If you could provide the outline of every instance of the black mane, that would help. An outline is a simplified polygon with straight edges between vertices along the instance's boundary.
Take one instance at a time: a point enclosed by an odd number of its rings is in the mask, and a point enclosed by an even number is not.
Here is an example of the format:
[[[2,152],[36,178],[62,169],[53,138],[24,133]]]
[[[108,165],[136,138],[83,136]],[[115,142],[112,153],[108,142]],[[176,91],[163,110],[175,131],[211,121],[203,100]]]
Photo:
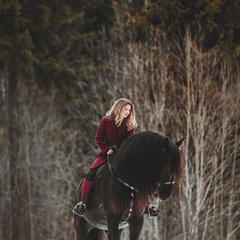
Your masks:
[[[120,147],[115,154],[111,160],[111,165],[116,175],[124,181],[146,194],[149,194],[155,190],[163,178],[169,176],[170,172],[176,172],[173,174],[178,174],[178,171],[180,171],[179,160],[180,156],[178,148],[172,140],[168,137],[157,132],[149,131],[145,131],[134,135],[127,139]]]

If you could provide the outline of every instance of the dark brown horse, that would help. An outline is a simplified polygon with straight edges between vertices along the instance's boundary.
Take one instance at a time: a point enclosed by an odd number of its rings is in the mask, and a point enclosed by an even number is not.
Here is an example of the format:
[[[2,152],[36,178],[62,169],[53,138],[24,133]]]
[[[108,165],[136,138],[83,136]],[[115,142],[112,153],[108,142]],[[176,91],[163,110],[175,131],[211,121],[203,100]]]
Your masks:
[[[108,163],[102,166],[95,181],[93,189],[88,196],[87,201],[87,208],[83,218],[75,215],[76,240],[102,240],[105,232],[110,240],[119,240],[123,228],[129,227],[130,231],[130,240],[138,240],[143,226],[143,216],[145,208],[149,204],[149,200],[158,197],[163,200],[169,197],[172,193],[174,181],[177,182],[181,174],[181,155],[179,149],[182,143],[183,139],[175,143],[168,137],[156,132],[150,131],[145,131],[134,135],[128,138],[108,161]],[[76,202],[81,198],[81,183],[77,189]]]

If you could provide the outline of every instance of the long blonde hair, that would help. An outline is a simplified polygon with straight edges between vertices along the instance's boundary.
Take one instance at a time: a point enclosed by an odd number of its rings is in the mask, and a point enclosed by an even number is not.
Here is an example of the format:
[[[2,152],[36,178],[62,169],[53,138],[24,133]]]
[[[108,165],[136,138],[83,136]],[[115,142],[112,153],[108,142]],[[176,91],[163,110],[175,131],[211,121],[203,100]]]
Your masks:
[[[111,108],[106,114],[105,117],[110,120],[114,120],[116,126],[118,127],[122,124],[123,120],[124,120],[128,131],[131,131],[132,129],[137,127],[137,123],[135,117],[135,108],[133,103],[129,100],[124,98],[121,98],[116,101],[115,102]],[[130,105],[131,106],[131,110],[129,115],[126,119],[123,119],[121,118],[121,114],[123,110],[126,105]]]

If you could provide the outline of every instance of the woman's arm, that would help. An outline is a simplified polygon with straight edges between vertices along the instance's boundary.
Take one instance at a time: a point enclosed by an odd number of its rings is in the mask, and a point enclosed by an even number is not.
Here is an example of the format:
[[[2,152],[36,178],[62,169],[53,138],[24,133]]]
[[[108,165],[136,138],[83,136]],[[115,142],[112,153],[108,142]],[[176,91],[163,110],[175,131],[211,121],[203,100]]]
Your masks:
[[[106,153],[109,149],[110,146],[108,144],[106,140],[106,120],[104,119],[102,119],[99,124],[98,128],[96,132],[95,137],[94,139],[96,144],[100,149],[102,153]]]

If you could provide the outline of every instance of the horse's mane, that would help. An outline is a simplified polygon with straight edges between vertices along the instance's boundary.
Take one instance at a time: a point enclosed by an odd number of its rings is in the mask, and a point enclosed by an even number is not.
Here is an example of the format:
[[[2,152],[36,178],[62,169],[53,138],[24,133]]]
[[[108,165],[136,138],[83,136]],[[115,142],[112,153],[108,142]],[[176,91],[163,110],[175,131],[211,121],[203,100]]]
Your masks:
[[[111,161],[112,167],[117,176],[118,176],[124,181],[130,184],[140,190],[146,193],[149,193],[157,188],[157,184],[163,179],[166,181],[170,180],[163,178],[169,177],[170,172],[174,174],[176,179],[179,177],[181,169],[181,165],[179,149],[172,140],[168,137],[164,135],[157,132],[150,131],[146,131],[134,135],[129,138],[121,145],[116,154]]]
[[[112,170],[116,176],[146,195],[151,195],[156,189],[161,181],[169,181],[172,173],[175,181],[180,177],[181,169],[181,158],[178,146],[168,137],[157,132],[149,131],[144,131],[131,136],[126,140],[125,140],[117,151],[110,159],[110,163]],[[131,191],[118,181],[112,181],[109,179],[114,178],[109,171],[108,167],[106,165],[103,175],[103,181],[105,181],[102,186],[108,186],[108,191],[113,191],[120,197],[122,194]]]

